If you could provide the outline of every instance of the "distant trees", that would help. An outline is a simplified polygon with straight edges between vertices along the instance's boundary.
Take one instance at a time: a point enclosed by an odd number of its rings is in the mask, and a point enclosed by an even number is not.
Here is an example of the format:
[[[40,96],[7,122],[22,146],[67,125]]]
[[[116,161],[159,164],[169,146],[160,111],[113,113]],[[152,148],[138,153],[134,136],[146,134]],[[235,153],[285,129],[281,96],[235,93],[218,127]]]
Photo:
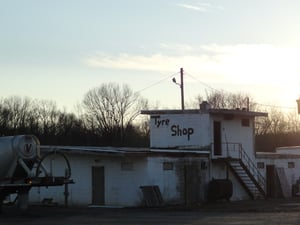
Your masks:
[[[14,96],[12,97],[0,99],[0,135],[5,136],[21,134],[33,134],[37,136],[43,144],[58,144],[62,143],[67,144],[75,144],[79,139],[76,138],[79,132],[83,132],[85,129],[84,125],[81,120],[77,118],[74,114],[59,111],[55,103],[51,101],[39,100],[32,100],[26,97],[24,98]]]
[[[104,84],[87,92],[83,100],[83,106],[85,110],[85,119],[88,127],[99,134],[107,144],[112,144],[116,143],[119,145],[123,145],[129,129],[133,129],[132,125],[134,120],[139,114],[141,110],[147,108],[147,101],[141,97],[138,93],[133,92],[128,85],[121,86],[115,83],[107,83],[109,84]]]
[[[134,119],[138,116],[141,109],[147,108],[147,101],[141,97],[138,93],[134,93],[127,85],[120,86],[114,83],[109,83],[88,91],[84,97],[81,107],[82,114],[78,115],[71,113],[64,112],[59,110],[55,102],[46,100],[33,100],[27,97],[23,98],[16,96],[0,99],[0,136],[4,136],[22,134],[33,134],[37,136],[44,145],[50,144],[53,145],[104,145],[119,146],[123,145],[132,146],[147,146],[149,142],[149,136],[145,134],[143,128],[138,124],[134,124]]]
[[[206,97],[199,95],[196,98],[196,102],[195,104],[199,106],[200,103],[204,100],[208,102],[211,106],[213,108],[220,108],[233,109],[240,108],[240,109],[249,107],[249,110],[253,110],[257,107],[250,95],[239,93],[232,93],[226,92],[222,90],[214,90],[210,92],[206,92]]]
[[[273,107],[274,108],[269,108],[268,113],[268,117],[263,117],[257,118],[256,135],[256,145],[258,151],[274,151],[276,147],[296,145],[300,145],[300,126],[299,115],[295,112],[291,112],[287,113],[282,111],[277,108]]]
[[[15,131],[22,132],[26,132],[26,131],[29,127],[33,127],[35,122],[33,116],[35,111],[34,110],[32,106],[32,101],[28,98],[22,98],[14,96],[9,98],[3,99],[0,100],[0,126],[1,128],[0,133],[7,132],[5,133],[11,134],[15,132]]]
[[[300,145],[300,125],[299,116],[294,112],[287,113],[282,111],[275,107],[262,108],[262,107],[255,103],[251,97],[245,94],[237,93],[238,94],[230,93],[220,90],[215,90],[210,92],[207,92],[205,97],[201,96],[200,95],[196,97],[196,104],[199,105],[204,99],[208,102],[212,108],[222,108],[231,109],[240,108],[240,109],[249,107],[249,111],[255,111],[268,112],[268,117],[257,117],[255,126],[256,144],[256,151],[274,151],[276,147],[283,146],[296,145]]]
[[[136,120],[140,110],[148,108],[147,100],[143,99],[139,94],[132,91],[128,85],[119,85],[115,83],[109,83],[90,90],[86,93],[80,106],[80,114],[69,113],[59,110],[55,102],[46,100],[39,100],[14,96],[0,99],[0,136],[4,136],[22,134],[33,134],[37,136],[43,145],[93,145],[102,146],[106,145],[115,146],[149,146],[149,126],[148,121],[140,120]],[[255,132],[256,136],[256,149],[259,151],[273,151],[277,146],[300,145],[300,123],[298,114],[296,112],[290,113],[286,113],[274,107],[265,109],[255,103],[251,97],[245,94],[238,93],[234,94],[221,91],[207,92],[205,97],[201,96],[197,96],[196,100],[193,104],[197,109],[203,100],[208,101],[212,108],[223,108],[232,109],[249,107],[249,111],[257,111],[268,112],[268,117],[260,117],[256,118]]]

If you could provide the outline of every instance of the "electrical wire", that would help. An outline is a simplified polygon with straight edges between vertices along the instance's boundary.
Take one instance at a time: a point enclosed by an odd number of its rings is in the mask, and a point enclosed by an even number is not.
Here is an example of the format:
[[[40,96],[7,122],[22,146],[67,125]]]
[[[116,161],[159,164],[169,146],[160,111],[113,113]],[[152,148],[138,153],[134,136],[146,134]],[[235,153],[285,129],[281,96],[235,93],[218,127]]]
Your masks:
[[[176,72],[176,73],[166,76],[166,77],[155,82],[137,91],[136,93],[140,93],[154,86],[159,84],[164,81],[171,78],[172,77],[177,75],[181,73],[180,72]],[[204,86],[214,91],[221,91],[218,89],[214,88],[206,83],[202,81],[201,81],[197,78],[191,74],[185,71],[184,70],[184,75],[186,75],[190,77],[200,83]],[[273,108],[274,108],[288,109],[293,110],[297,108],[295,107],[280,106],[276,105],[264,104],[256,102],[252,102],[255,104],[261,106]],[[225,90],[224,90],[222,90],[228,93],[233,93]]]
[[[206,86],[206,87],[215,91],[220,91],[218,90],[215,88],[214,88],[207,84],[201,81],[200,80],[189,73],[187,73],[186,70],[184,74],[187,75],[195,80],[200,83],[204,86]]]
[[[162,79],[157,81],[158,82],[153,83],[148,86],[145,86],[147,87],[141,89],[136,92],[136,93],[140,93],[152,87],[161,83],[161,82],[171,78],[172,77],[180,73],[181,72],[177,72],[171,75],[168,75],[168,76]]]
[[[261,106],[273,108],[289,109],[292,110],[296,109],[296,107],[278,106],[278,105],[262,104],[257,102],[253,102],[253,103],[258,105]],[[212,87],[204,82],[201,81],[197,78],[191,74],[186,72],[186,70],[184,74],[187,75],[200,83],[204,86],[205,86],[210,89],[216,91],[220,91],[217,89]],[[224,90],[224,91],[228,93],[233,93],[225,90]]]

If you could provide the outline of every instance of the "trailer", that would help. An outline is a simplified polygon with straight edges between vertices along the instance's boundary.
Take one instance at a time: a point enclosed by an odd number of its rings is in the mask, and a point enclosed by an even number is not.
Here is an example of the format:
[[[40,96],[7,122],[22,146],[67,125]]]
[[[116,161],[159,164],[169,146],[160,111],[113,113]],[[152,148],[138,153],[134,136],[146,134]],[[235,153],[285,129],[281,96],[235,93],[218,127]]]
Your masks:
[[[28,208],[28,193],[32,187],[39,187],[58,186],[67,185],[73,183],[73,179],[70,179],[71,175],[71,166],[66,156],[62,153],[54,151],[41,156],[40,147],[40,143],[37,137],[33,135],[17,135],[15,136],[10,136],[0,137],[0,206],[2,209],[3,202],[6,197],[12,194],[16,194],[17,198],[18,207],[23,210]],[[61,157],[65,164],[65,169],[58,174],[53,172],[53,165],[46,167],[44,161],[50,158],[57,157]]]

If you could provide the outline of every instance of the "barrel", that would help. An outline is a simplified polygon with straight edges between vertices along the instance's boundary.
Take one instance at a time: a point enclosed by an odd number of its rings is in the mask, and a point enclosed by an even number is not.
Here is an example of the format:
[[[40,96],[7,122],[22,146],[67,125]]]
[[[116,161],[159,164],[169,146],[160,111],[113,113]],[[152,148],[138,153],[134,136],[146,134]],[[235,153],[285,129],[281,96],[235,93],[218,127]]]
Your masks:
[[[225,200],[229,201],[233,193],[233,186],[231,180],[227,179],[213,179],[213,180],[209,182],[208,191],[208,200],[210,201],[214,201],[222,199],[227,199]]]

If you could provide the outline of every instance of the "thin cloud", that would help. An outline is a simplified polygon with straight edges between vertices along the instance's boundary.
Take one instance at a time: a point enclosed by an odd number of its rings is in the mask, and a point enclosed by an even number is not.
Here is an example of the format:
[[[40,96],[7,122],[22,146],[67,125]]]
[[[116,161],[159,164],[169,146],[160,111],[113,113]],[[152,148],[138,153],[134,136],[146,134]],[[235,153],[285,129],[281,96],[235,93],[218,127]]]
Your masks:
[[[174,71],[174,65],[180,65],[181,57],[176,57],[165,55],[159,53],[146,56],[142,55],[134,55],[123,53],[116,56],[112,56],[104,53],[98,53],[91,56],[84,60],[85,64],[92,67],[106,68],[115,69],[133,70],[154,71]]]
[[[210,6],[209,4],[204,3],[200,3],[196,5],[186,4],[182,3],[178,3],[177,6],[190,10],[198,11],[203,12],[205,12],[209,10]]]
[[[86,65],[90,67],[115,69],[126,70],[155,71],[160,72],[164,71],[168,72],[178,68],[183,67],[191,73],[198,74],[204,74],[208,76],[217,77],[224,79],[228,82],[245,84],[245,83],[281,84],[293,82],[299,82],[300,65],[297,60],[300,58],[300,48],[286,48],[269,45],[215,45],[217,44],[199,46],[197,49],[187,45],[179,45],[184,47],[178,50],[178,46],[174,45],[174,51],[170,51],[171,45],[162,44],[162,48],[158,53],[147,55],[136,55],[125,53],[117,55],[112,55],[105,53],[97,53],[89,55],[83,60]],[[188,49],[195,49],[192,51],[185,51]]]
[[[185,9],[190,10],[201,12],[206,12],[214,10],[224,10],[224,7],[220,6],[221,5],[216,6],[212,5],[213,4],[202,2],[198,2],[200,3],[190,4],[182,3],[178,3],[176,4],[177,6]]]

